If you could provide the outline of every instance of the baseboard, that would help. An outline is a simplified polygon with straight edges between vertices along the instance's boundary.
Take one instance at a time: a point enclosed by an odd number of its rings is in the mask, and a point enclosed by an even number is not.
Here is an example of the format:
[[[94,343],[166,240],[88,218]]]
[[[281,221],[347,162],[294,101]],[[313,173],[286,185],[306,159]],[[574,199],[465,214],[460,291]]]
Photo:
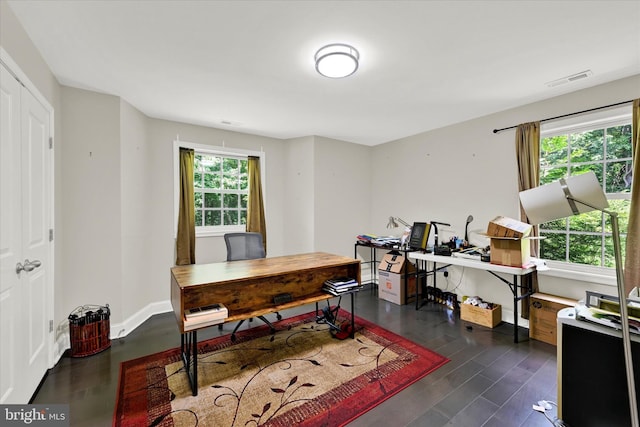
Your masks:
[[[173,309],[169,300],[151,303],[128,318],[123,322],[110,325],[110,339],[117,339],[125,337],[152,316],[158,314],[160,314],[172,311]]]

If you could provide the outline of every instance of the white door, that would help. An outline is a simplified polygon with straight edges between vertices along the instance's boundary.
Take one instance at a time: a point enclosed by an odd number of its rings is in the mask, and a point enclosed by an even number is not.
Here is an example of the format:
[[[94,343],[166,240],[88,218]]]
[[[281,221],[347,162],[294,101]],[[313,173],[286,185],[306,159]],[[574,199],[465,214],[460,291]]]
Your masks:
[[[43,377],[49,365],[51,347],[49,325],[52,303],[52,280],[49,273],[51,254],[49,236],[52,200],[51,167],[49,142],[50,134],[50,112],[0,64],[0,130],[0,364],[0,403],[27,403]]]

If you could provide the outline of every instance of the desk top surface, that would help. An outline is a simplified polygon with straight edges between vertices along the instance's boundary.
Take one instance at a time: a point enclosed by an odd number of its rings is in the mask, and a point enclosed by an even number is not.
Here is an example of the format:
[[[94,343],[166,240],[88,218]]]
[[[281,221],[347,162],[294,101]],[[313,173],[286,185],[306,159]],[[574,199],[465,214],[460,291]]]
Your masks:
[[[431,253],[421,253],[413,252],[408,255],[410,258],[434,262],[443,264],[454,265],[490,271],[515,275],[526,275],[537,269],[534,265],[522,268],[499,265],[472,259],[449,256],[435,255]]]
[[[360,261],[349,257],[320,252],[266,258],[204,264],[196,264],[172,267],[171,273],[180,288],[203,284],[222,283],[250,278],[264,277],[329,267],[353,264],[359,265]]]

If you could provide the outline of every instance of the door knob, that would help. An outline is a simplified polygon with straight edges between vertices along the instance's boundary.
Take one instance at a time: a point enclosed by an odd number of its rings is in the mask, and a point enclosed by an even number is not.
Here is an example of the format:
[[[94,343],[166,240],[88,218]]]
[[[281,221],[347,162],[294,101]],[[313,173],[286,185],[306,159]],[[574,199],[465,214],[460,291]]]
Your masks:
[[[41,266],[41,261],[38,260],[30,261],[26,258],[23,265],[19,261],[16,265],[16,273],[18,274],[22,271],[30,272],[37,268]]]

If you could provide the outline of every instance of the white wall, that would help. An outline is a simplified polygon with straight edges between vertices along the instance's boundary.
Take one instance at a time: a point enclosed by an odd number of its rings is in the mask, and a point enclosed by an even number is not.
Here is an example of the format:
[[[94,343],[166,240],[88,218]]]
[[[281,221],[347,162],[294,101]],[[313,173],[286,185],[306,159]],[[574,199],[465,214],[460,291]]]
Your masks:
[[[374,147],[372,155],[372,183],[374,190],[374,200],[371,204],[372,231],[383,235],[389,214],[399,216],[408,222],[433,220],[451,223],[451,227],[440,227],[440,237],[447,239],[453,235],[464,235],[464,226],[468,214],[475,216],[469,230],[486,231],[487,222],[498,214],[518,219],[519,213],[515,148],[515,130],[507,130],[494,135],[491,130],[633,99],[640,97],[640,75],[606,84],[417,135]],[[441,275],[438,283],[461,295],[478,295],[503,305],[503,319],[513,321],[511,294],[506,285],[484,272],[453,268],[447,282]],[[540,291],[576,299],[583,298],[585,289],[616,294],[616,289],[610,286],[540,275]]]
[[[314,172],[315,168],[314,147],[314,137],[310,136],[288,140],[285,155],[285,168],[282,172],[284,179],[286,209],[284,209],[285,228],[283,230],[283,236],[288,250],[292,253],[305,253],[314,251],[315,231],[314,227],[315,215]]]
[[[122,318],[122,308],[119,291],[122,285],[121,196],[120,107],[120,98],[83,90],[64,87],[62,93],[63,126],[65,138],[61,145],[62,161],[55,166],[60,169],[63,192],[60,200],[64,233],[64,240],[57,243],[64,254],[61,271],[64,290],[56,288],[56,296],[63,300],[62,313],[57,313],[60,321],[77,306],[87,304],[110,304],[113,318]]]
[[[126,317],[153,301],[157,296],[154,291],[157,287],[149,278],[148,269],[155,264],[151,255],[151,236],[155,233],[148,219],[155,214],[150,207],[151,197],[151,189],[154,185],[150,156],[151,150],[147,135],[148,118],[123,100],[120,100],[120,195],[121,203],[119,216],[121,220],[121,246],[120,255],[122,269],[118,286],[113,287],[118,291],[114,304],[121,308],[121,317]]]
[[[314,147],[314,164],[313,177],[314,199],[314,250],[349,256],[354,256],[353,247],[356,235],[367,232],[370,223],[371,181],[371,147],[347,143],[340,141],[316,136]]]
[[[286,199],[284,239],[287,253],[301,253],[317,251],[353,256],[353,245],[355,236],[369,227],[369,205],[371,192],[370,175],[370,161],[371,147],[315,136],[287,140],[286,159],[286,167],[283,172],[285,177]]]

